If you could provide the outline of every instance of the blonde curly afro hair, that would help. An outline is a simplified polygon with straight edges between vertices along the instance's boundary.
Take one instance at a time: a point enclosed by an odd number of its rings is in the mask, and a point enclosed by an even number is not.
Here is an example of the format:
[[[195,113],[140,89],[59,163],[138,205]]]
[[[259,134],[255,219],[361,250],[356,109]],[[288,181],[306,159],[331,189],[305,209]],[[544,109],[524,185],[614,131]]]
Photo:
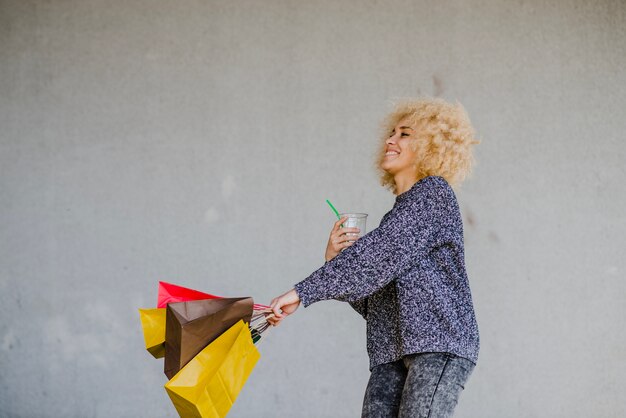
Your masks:
[[[381,167],[387,147],[386,141],[397,124],[406,118],[416,132],[416,137],[411,143],[412,149],[418,153],[418,159],[414,162],[417,174],[416,181],[431,175],[441,176],[453,187],[457,188],[470,173],[475,162],[472,151],[472,145],[481,143],[475,137],[475,132],[465,108],[457,101],[454,105],[439,98],[420,98],[418,99],[405,99],[396,103],[393,111],[386,116],[381,124],[380,142],[376,156],[375,166],[379,175],[381,185],[387,188],[397,195],[397,188],[393,176]]]

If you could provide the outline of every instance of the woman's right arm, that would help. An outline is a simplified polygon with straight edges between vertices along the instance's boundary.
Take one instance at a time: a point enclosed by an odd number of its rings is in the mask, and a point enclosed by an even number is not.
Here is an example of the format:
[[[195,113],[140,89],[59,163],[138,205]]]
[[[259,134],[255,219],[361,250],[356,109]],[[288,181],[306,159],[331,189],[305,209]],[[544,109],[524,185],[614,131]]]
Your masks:
[[[366,297],[357,301],[351,302],[349,302],[349,303],[355,311],[359,313],[364,319],[367,319],[367,308],[368,298]]]
[[[294,287],[304,307],[318,301],[332,299],[350,302],[356,302],[372,294],[397,277],[401,277],[404,273],[415,266],[430,250],[434,245],[441,228],[455,227],[449,223],[458,217],[458,210],[453,191],[444,179],[434,177],[411,195],[411,199],[396,207],[388,221],[356,240],[354,244],[300,282],[296,283]]]

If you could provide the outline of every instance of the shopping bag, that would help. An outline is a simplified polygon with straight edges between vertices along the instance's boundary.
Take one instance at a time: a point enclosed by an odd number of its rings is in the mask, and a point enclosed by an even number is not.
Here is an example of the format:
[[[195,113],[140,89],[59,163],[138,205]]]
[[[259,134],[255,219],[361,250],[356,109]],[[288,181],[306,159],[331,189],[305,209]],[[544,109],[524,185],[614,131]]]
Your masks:
[[[165,388],[180,416],[184,418],[222,418],[226,416],[255,366],[261,356],[252,341],[250,331],[248,327],[243,320],[239,320],[201,351],[174,376],[165,384]]]
[[[199,300],[174,303],[168,303],[166,310],[165,352],[164,373],[170,379],[197,354],[211,342],[241,319],[249,324],[252,316],[253,308],[253,299],[249,296],[239,298],[226,298]]]
[[[160,281],[158,288],[158,293],[157,308],[165,308],[168,303],[173,303],[187,301],[221,298],[223,297],[210,294],[192,289],[169,283]],[[269,306],[258,304],[253,304],[254,310],[258,310],[260,311],[268,309]]]
[[[158,295],[157,308],[165,308],[168,303],[172,303],[196,300],[213,299],[220,297],[181,286],[180,286],[160,281],[158,288]]]
[[[139,309],[141,323],[146,347],[147,351],[156,358],[164,357],[165,353],[164,342],[165,344],[166,316],[166,308],[156,308],[154,309]]]

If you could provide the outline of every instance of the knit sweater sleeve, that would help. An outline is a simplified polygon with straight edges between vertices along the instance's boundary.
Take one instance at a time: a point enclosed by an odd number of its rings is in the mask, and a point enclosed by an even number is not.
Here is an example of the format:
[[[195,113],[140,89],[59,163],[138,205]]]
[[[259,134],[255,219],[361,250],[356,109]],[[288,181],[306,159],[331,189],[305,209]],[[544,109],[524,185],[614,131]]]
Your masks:
[[[297,283],[294,287],[304,307],[318,301],[332,299],[354,303],[353,307],[360,307],[358,301],[371,295],[394,279],[403,275],[417,264],[433,246],[442,223],[449,216],[453,203],[454,195],[449,192],[449,185],[444,181],[432,180],[425,183],[419,188],[408,191],[409,195],[393,208],[387,221],[358,239],[333,259],[315,271],[308,277]]]
[[[367,319],[367,307],[368,301],[367,297],[359,300],[355,301],[349,303],[355,311],[359,313],[364,319]]]

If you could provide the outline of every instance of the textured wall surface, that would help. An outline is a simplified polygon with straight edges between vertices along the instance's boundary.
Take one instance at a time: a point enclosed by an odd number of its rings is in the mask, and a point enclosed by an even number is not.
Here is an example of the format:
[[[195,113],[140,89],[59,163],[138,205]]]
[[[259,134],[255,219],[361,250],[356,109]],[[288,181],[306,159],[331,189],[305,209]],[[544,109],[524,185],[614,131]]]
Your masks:
[[[626,193],[626,3],[620,0],[522,1],[277,1],[0,1],[0,417],[176,417],[163,386],[162,361],[153,360],[144,349],[137,308],[154,306],[158,279],[228,296],[251,296],[265,304],[322,265],[326,241],[335,218],[324,201],[329,198],[339,210],[368,212],[370,230],[393,205],[394,196],[379,185],[372,166],[379,122],[396,98],[424,93],[464,103],[483,143],[476,147],[476,170],[457,192],[465,224],[466,259],[481,335],[480,361],[460,399],[457,417],[616,417],[625,415],[626,363],[626,281]],[[358,417],[368,376],[364,320],[346,304],[329,300],[298,310],[259,345],[262,357],[232,410],[231,417]]]

